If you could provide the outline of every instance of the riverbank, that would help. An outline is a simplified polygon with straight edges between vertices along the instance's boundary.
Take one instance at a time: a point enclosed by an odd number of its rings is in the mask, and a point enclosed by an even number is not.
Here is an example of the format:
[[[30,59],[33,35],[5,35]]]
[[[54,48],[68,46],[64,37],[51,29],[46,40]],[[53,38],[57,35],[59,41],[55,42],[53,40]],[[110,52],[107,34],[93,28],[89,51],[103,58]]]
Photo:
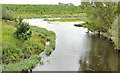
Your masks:
[[[3,70],[3,73],[7,71],[29,71],[27,70],[34,68],[39,62],[40,64],[41,58],[39,55],[34,55],[32,56],[28,59],[22,59],[21,61],[13,63],[6,64],[2,64],[3,69],[2,67]]]
[[[4,70],[2,71],[11,71],[16,70],[14,71],[24,70],[24,69],[26,70],[30,68],[31,68],[31,66],[33,67],[41,60],[40,57],[36,56],[38,55],[45,50],[47,50],[47,51],[46,55],[50,55],[50,54],[55,48],[55,33],[51,31],[49,31],[43,28],[41,28],[34,26],[30,26],[30,30],[32,31],[32,37],[28,40],[24,41],[20,40],[15,37],[14,33],[16,30],[16,26],[17,26],[15,22],[14,21],[6,20],[2,20],[2,49],[3,47],[2,52],[3,50],[2,59],[3,65],[4,65],[2,69]],[[49,49],[45,48],[46,46],[46,42],[50,42],[49,47]],[[16,67],[11,68],[11,66],[14,66],[12,65],[16,65]],[[26,67],[24,63],[28,64],[26,65]],[[35,63],[30,63],[33,62]]]
[[[118,41],[120,39],[118,33],[119,35],[118,31],[120,30],[118,27],[118,17],[116,17],[116,19],[108,30],[108,31],[104,33],[105,32],[102,32],[98,33],[100,32],[94,33],[99,35],[101,36],[104,37],[109,41],[112,42],[115,50],[120,50],[120,45]],[[73,25],[77,27],[81,27],[88,28],[88,30],[90,26],[88,25],[91,23],[87,22],[84,24],[75,24]],[[94,32],[96,31],[91,31]]]
[[[44,19],[44,21],[50,21],[55,22],[53,21],[64,22],[74,22],[81,21],[88,22],[90,20],[86,17],[82,18],[66,18],[54,19]]]

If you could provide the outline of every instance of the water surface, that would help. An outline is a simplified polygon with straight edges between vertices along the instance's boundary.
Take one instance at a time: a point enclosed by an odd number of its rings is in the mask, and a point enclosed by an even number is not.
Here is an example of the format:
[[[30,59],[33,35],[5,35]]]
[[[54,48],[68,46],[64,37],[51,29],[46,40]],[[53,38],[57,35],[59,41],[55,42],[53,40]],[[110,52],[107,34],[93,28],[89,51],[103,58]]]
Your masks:
[[[29,22],[30,25],[36,26],[48,29],[49,30],[55,32],[56,36],[56,44],[55,49],[49,57],[44,57],[44,65],[42,65],[38,64],[33,70],[34,71],[73,71],[94,70],[98,71],[102,70],[105,71],[110,70],[114,71],[117,70],[118,57],[116,52],[114,52],[112,44],[108,41],[107,42],[104,38],[96,36],[97,37],[93,37],[93,34],[86,34],[87,30],[86,28],[81,27],[77,27],[73,26],[74,24],[83,23],[85,22],[53,22],[43,21],[43,19],[28,19],[25,21]]]

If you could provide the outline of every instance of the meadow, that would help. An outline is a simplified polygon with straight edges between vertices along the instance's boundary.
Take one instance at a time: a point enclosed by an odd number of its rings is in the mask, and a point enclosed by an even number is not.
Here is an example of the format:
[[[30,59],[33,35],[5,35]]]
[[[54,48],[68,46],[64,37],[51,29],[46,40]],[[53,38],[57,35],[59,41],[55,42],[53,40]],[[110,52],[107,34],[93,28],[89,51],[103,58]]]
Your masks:
[[[43,18],[48,17],[52,17],[50,18],[59,17],[84,17],[87,15],[85,14],[80,14],[86,12],[87,10],[82,8],[81,6],[67,5],[24,5],[10,4],[2,4],[2,7],[7,9],[10,10],[14,11],[17,15],[22,17],[25,18],[41,18],[45,17]]]

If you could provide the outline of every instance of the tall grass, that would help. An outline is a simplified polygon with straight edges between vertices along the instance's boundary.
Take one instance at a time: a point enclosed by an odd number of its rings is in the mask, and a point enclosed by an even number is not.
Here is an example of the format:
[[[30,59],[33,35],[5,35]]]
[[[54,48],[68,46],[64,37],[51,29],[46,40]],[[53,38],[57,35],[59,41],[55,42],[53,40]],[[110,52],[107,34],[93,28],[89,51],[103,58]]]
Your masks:
[[[23,71],[21,70],[28,71],[26,70],[31,69],[36,66],[37,63],[41,61],[41,56],[37,55],[34,55],[32,56],[28,59],[21,60],[20,62],[12,63],[7,64],[3,64],[3,71]]]

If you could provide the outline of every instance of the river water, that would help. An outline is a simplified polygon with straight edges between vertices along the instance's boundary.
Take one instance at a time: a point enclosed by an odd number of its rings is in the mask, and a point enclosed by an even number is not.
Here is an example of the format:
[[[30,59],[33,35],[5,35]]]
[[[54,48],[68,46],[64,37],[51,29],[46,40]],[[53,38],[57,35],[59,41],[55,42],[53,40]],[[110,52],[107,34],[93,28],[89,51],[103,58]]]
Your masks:
[[[93,71],[107,71],[109,70],[114,71],[118,70],[118,53],[113,50],[114,47],[112,45],[112,43],[111,43],[103,38],[104,37],[95,36],[94,37],[92,33],[88,34],[86,34],[87,28],[79,27],[75,27],[74,24],[83,23],[85,22],[53,22],[43,21],[43,19],[29,19],[25,20],[25,21],[29,22],[30,25],[36,26],[48,29],[49,30],[55,32],[56,36],[56,44],[55,49],[49,57],[46,56],[44,59],[43,57],[44,63],[43,65],[38,64],[35,68],[31,69],[34,71],[86,71],[84,70]]]

